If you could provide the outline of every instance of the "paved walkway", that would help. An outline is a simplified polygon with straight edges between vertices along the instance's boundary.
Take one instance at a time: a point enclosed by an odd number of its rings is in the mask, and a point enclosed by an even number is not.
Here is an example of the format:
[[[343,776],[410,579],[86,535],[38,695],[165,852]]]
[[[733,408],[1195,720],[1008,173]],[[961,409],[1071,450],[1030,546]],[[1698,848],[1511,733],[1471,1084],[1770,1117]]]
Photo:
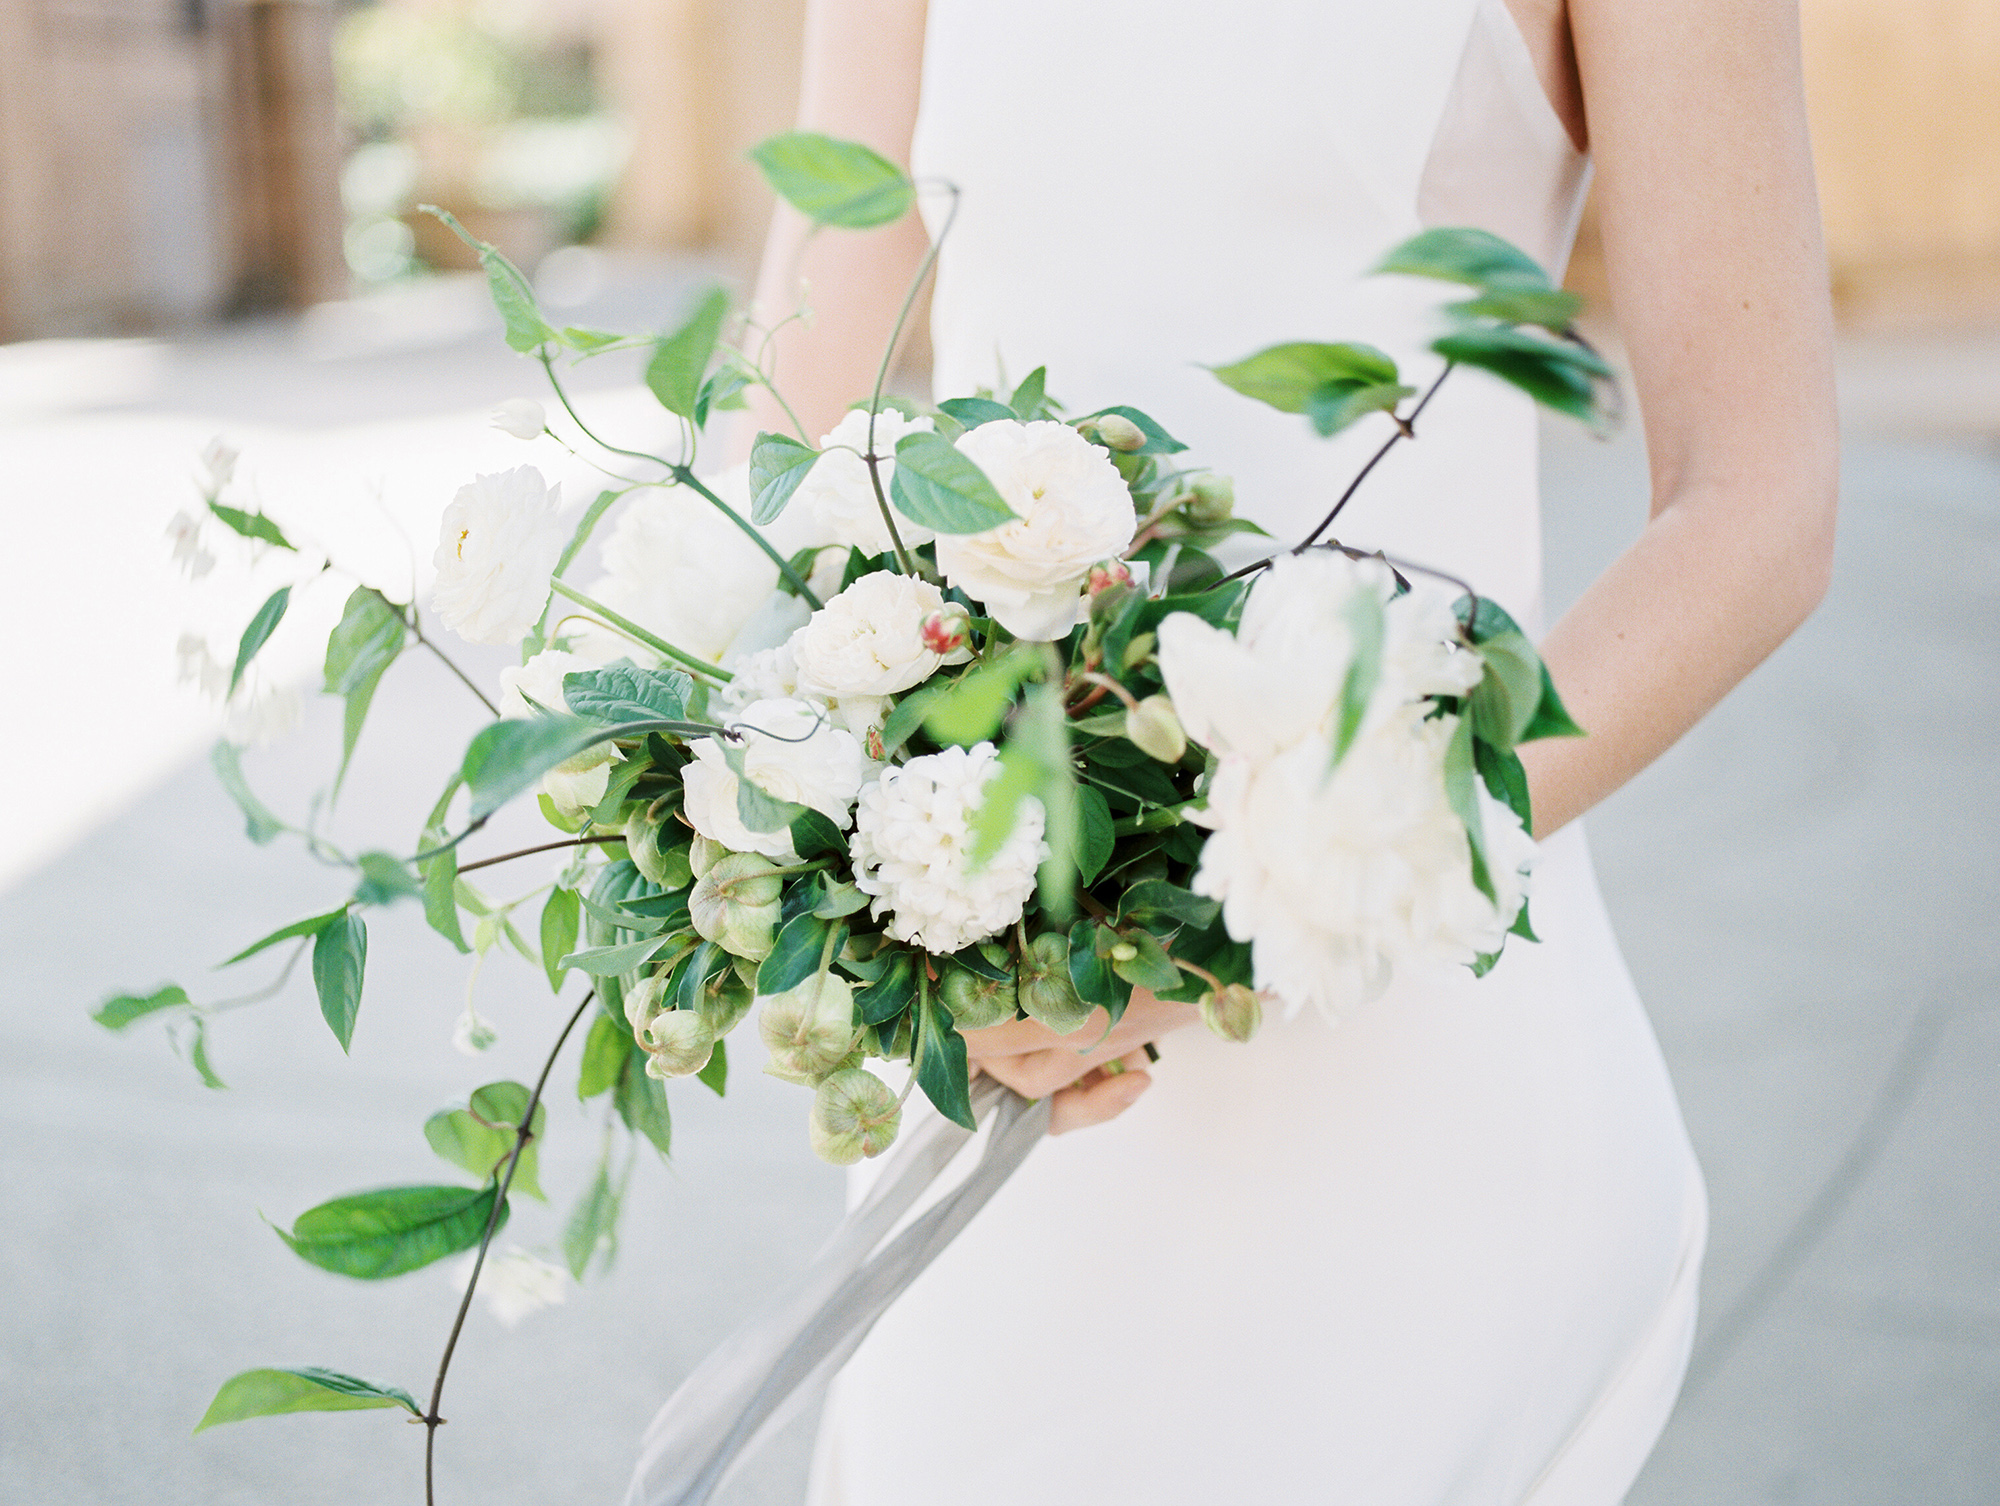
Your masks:
[[[166,687],[183,599],[165,572],[158,530],[180,499],[161,489],[218,426],[242,437],[274,500],[317,487],[325,508],[353,507],[353,476],[382,475],[389,516],[416,519],[450,477],[524,458],[476,422],[480,404],[532,389],[531,370],[466,337],[481,316],[448,292],[419,309],[430,333],[400,346],[354,315],[308,329],[257,327],[186,345],[0,349],[0,435],[33,485],[12,494],[14,532],[94,567],[51,574],[46,552],[0,565],[6,641],[37,645],[14,679],[17,716],[50,738],[16,738],[0,788],[0,1280],[0,1499],[12,1506],[252,1506],[416,1500],[421,1434],[385,1414],[274,1419],[187,1437],[219,1378],[254,1364],[327,1364],[423,1390],[449,1318],[450,1279],[436,1270],[363,1287],[303,1266],[265,1228],[342,1189],[439,1176],[419,1124],[470,1080],[447,1039],[467,975],[407,911],[384,916],[370,937],[375,977],[349,1061],[339,1057],[302,986],[220,1024],[212,1053],[232,1092],[207,1094],[152,1031],[108,1038],[84,1014],[107,991],[172,977],[212,995],[209,961],[337,896],[338,881],[286,847],[251,847],[197,754],[213,723]],[[1937,360],[1905,346],[1858,351],[1838,580],[1825,610],[1686,742],[1592,819],[1606,891],[1681,1090],[1715,1203],[1703,1328],[1688,1394],[1632,1505],[1970,1506],[1992,1500],[2000,1467],[2000,945],[1991,910],[2000,870],[1993,736],[2000,690],[2000,343],[1959,342]],[[801,1096],[741,1062],[727,1104],[682,1090],[675,1166],[635,1177],[624,1251],[612,1277],[509,1330],[477,1312],[453,1370],[440,1446],[443,1503],[616,1500],[639,1427],[680,1375],[809,1250],[839,1209],[839,1181],[804,1150]],[[337,817],[341,831],[414,833],[440,765],[407,789],[400,767],[436,763],[440,725],[469,733],[478,710],[440,670],[415,659],[388,679]],[[1553,598],[1570,596],[1639,525],[1645,477],[1635,438],[1602,446],[1553,430],[1547,446]],[[558,1010],[525,967],[495,960],[477,990],[502,1039],[482,1071],[527,1077]],[[598,1149],[598,1115],[559,1097],[543,1162],[555,1209],[523,1204],[502,1244],[548,1245]],[[742,1503],[795,1504],[803,1444],[796,1437],[730,1493]],[[296,814],[325,774],[261,757],[250,770],[272,805]],[[306,748],[332,744],[332,703],[310,711]]]

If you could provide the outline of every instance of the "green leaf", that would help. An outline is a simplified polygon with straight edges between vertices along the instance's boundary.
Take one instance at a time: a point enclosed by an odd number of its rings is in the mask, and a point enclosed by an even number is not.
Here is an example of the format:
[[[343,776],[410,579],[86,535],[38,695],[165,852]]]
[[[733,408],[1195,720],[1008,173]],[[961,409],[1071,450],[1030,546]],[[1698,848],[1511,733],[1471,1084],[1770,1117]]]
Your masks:
[[[751,832],[770,833],[788,829],[809,807],[783,800],[771,795],[753,781],[746,772],[744,747],[717,740],[726,763],[737,776],[737,804],[739,817]]]
[[[600,1249],[605,1253],[604,1265],[609,1266],[615,1250],[615,1235],[621,1200],[610,1179],[608,1148],[606,1155],[601,1158],[592,1181],[571,1212],[564,1229],[563,1246],[565,1261],[574,1279],[581,1282]]]
[[[414,1270],[479,1244],[493,1212],[498,1188],[423,1185],[386,1188],[335,1199],[301,1214],[290,1231],[276,1230],[298,1256],[324,1269],[359,1279],[380,1280]],[[503,1203],[495,1229],[503,1225],[510,1211]]]
[[[366,926],[360,914],[348,910],[316,932],[311,967],[322,1014],[345,1052],[349,1051],[362,990],[367,940]]]
[[[1078,834],[1075,860],[1079,881],[1086,887],[1094,883],[1111,856],[1115,842],[1112,813],[1102,792],[1090,785],[1078,789]]]
[[[1364,590],[1351,597],[1344,614],[1353,639],[1353,655],[1343,681],[1336,732],[1330,765],[1337,767],[1357,736],[1381,673],[1386,628],[1383,604],[1373,591]]]
[[[214,1071],[208,1057],[206,1027],[205,1022],[197,1016],[189,1046],[189,1061],[203,1081],[204,1086],[212,1090],[225,1090],[227,1085]]]
[[[849,851],[846,837],[831,819],[818,810],[808,807],[791,821],[789,829],[794,848],[803,860],[809,861],[822,856],[843,856]]]
[[[695,688],[691,677],[680,670],[639,668],[628,664],[616,664],[600,669],[570,672],[563,677],[563,696],[570,713],[614,724],[648,720],[682,720],[688,717],[688,704]]]
[[[1519,632],[1501,632],[1485,639],[1476,647],[1485,662],[1485,672],[1468,697],[1466,710],[1476,736],[1503,752],[1511,750],[1521,739],[1539,708],[1542,695],[1541,661],[1529,640]]]
[[[1021,684],[1042,667],[1043,658],[1033,645],[1017,645],[1001,655],[975,665],[969,672],[933,691],[929,684],[920,690],[922,725],[940,743],[968,746],[990,739],[997,731]],[[908,700],[893,713],[885,730],[895,727]]]
[[[1567,330],[1583,306],[1583,299],[1561,289],[1503,288],[1488,291],[1475,298],[1446,305],[1446,312],[1463,319],[1491,318],[1502,322],[1539,325],[1557,334]]]
[[[1046,394],[1046,366],[1039,366],[1029,373],[1015,389],[1010,398],[1008,406],[1023,422],[1032,421],[1043,416],[1043,411],[1048,405]]]
[[[168,984],[149,995],[123,995],[112,997],[91,1014],[95,1022],[109,1030],[123,1030],[138,1020],[161,1010],[189,1005],[190,1001],[184,989],[178,985]]]
[[[1541,695],[1534,714],[1517,741],[1523,743],[1550,737],[1587,736],[1587,732],[1571,718],[1559,696],[1545,662],[1541,666]]]
[[[1546,407],[1586,421],[1601,421],[1607,416],[1597,398],[1598,383],[1611,381],[1613,372],[1596,354],[1576,343],[1554,341],[1511,328],[1466,327],[1434,340],[1430,349],[1454,363],[1483,369],[1518,388]]]
[[[1115,1024],[1129,1002],[1132,985],[1114,971],[1109,958],[1110,948],[1120,939],[1114,930],[1098,921],[1084,919],[1076,922],[1070,932],[1069,969],[1072,984],[1081,1000],[1087,1004],[1106,1009]]]
[[[418,1418],[424,1415],[412,1395],[402,1390],[316,1367],[293,1369],[264,1368],[241,1372],[223,1384],[194,1430],[197,1434],[213,1426],[258,1417],[313,1411],[337,1411],[402,1407]]]
[[[913,1067],[918,1083],[940,1114],[965,1128],[976,1129],[977,1123],[970,1106],[968,1066],[965,1044],[939,998],[926,992],[918,1010],[913,1049]]]
[[[896,445],[896,466],[891,479],[891,496],[899,512],[941,534],[959,535],[983,532],[1011,520],[1016,516],[975,463],[941,435],[926,430],[904,435]]]
[[[1484,740],[1475,739],[1474,750],[1476,768],[1491,795],[1509,807],[1520,820],[1525,830],[1532,831],[1532,806],[1524,766],[1516,753],[1497,749]]]
[[[1213,924],[1221,912],[1220,902],[1196,895],[1185,888],[1163,879],[1144,879],[1130,886],[1119,899],[1118,920],[1141,919],[1150,916],[1163,916],[1203,929]]]
[[[692,419],[705,372],[712,357],[728,307],[728,294],[719,285],[706,292],[682,327],[656,341],[645,374],[645,383],[662,405],[677,416]]]
[[[1049,772],[1035,751],[1017,739],[1010,739],[999,751],[999,773],[986,781],[969,825],[974,837],[970,867],[975,871],[991,860],[1000,850],[1016,824],[1021,801],[1031,795],[1039,795]]]
[[[286,613],[291,587],[286,585],[273,593],[258,610],[241,636],[229,684],[229,694],[234,694],[248,665],[268,640]]]
[[[1502,633],[1521,631],[1517,623],[1496,601],[1486,597],[1479,597],[1475,606],[1471,597],[1461,594],[1453,604],[1453,614],[1466,624],[1468,606],[1472,607],[1470,620],[1466,627],[1467,636],[1476,645],[1488,639]]]
[[[795,916],[778,932],[772,951],[758,967],[756,988],[759,995],[770,996],[785,992],[811,978],[818,969],[825,944],[837,924],[808,913]]]
[[[725,365],[708,376],[696,397],[694,421],[697,428],[705,428],[711,411],[741,410],[747,406],[740,394],[751,384],[752,375],[735,365]]]
[[[1121,934],[1121,943],[1136,949],[1137,955],[1131,958],[1109,957],[1112,969],[1119,978],[1137,987],[1144,987],[1157,992],[1170,991],[1180,985],[1182,976],[1158,939],[1145,930],[1135,928]]]
[[[879,978],[854,992],[857,1018],[863,1025],[880,1025],[894,1018],[911,1005],[917,995],[917,961],[908,951],[897,951]]]
[[[343,780],[374,694],[383,675],[405,647],[408,629],[402,617],[394,611],[377,590],[358,586],[347,600],[341,620],[329,637],[324,662],[324,690],[345,697],[342,756],[335,782],[336,792]]]
[[[1019,416],[1016,410],[1008,405],[988,398],[974,397],[945,399],[937,404],[938,409],[954,420],[964,429],[969,431],[989,422],[1018,420]]]
[[[1403,399],[1412,395],[1416,389],[1402,384],[1383,384],[1357,387],[1342,383],[1329,383],[1317,389],[1307,400],[1304,411],[1321,437],[1329,437],[1370,413],[1379,411],[1393,413]]]
[[[1175,454],[1185,451],[1188,447],[1173,437],[1154,419],[1138,409],[1123,405],[1113,405],[1074,421],[1081,424],[1086,419],[1114,415],[1122,417],[1136,425],[1146,437],[1144,443],[1133,453],[1143,455]]]
[[[559,967],[580,971],[595,977],[616,976],[631,972],[659,953],[672,938],[664,935],[642,937],[637,941],[616,945],[595,947],[572,952],[560,959]]]
[[[424,904],[427,923],[462,954],[471,950],[464,938],[460,924],[457,900],[457,857],[455,848],[447,848],[418,865],[423,874]],[[426,832],[434,843],[443,841],[443,831]]]
[[[522,272],[495,247],[472,236],[452,214],[433,205],[418,205],[419,212],[430,213],[448,226],[459,238],[476,252],[487,275],[489,296],[504,320],[507,345],[518,353],[532,354],[545,344],[560,343],[560,335],[541,318],[530,283]]]
[[[952,690],[957,682],[939,677],[924,684],[900,698],[884,723],[881,736],[885,755],[892,756],[903,747],[923,723],[931,707]]]
[[[726,1039],[716,1039],[709,1060],[695,1075],[696,1079],[720,1097],[726,1096],[728,1066]]]
[[[424,890],[401,860],[386,852],[375,851],[362,854],[356,861],[361,878],[354,895],[355,903],[363,905],[387,905],[402,898],[421,898]]]
[[[831,881],[823,873],[820,877],[822,884],[821,895],[814,903],[811,912],[823,919],[838,919],[855,913],[868,906],[871,897],[851,883]]]
[[[554,887],[545,903],[540,917],[539,941],[546,974],[553,992],[561,992],[564,970],[562,959],[575,950],[579,934],[581,897],[575,889]]]
[[[1443,768],[1445,787],[1449,804],[1465,828],[1470,851],[1471,874],[1474,885],[1489,900],[1497,899],[1488,864],[1482,812],[1477,799],[1477,774],[1471,718],[1460,716],[1446,751]]]
[[[671,1117],[664,1085],[646,1073],[646,1054],[635,1049],[626,1060],[614,1092],[614,1104],[627,1128],[646,1137],[662,1157],[670,1156],[672,1135]]]
[[[240,749],[225,740],[216,742],[211,752],[211,764],[219,781],[245,817],[247,834],[254,843],[265,845],[287,829],[286,824],[266,807],[250,788],[241,768]]]
[[[483,727],[469,744],[459,773],[471,794],[469,817],[476,821],[492,813],[561,762],[605,738],[604,729],[592,721],[566,716],[542,716],[531,719],[502,720]]]
[[[1211,368],[1214,375],[1233,390],[1288,413],[1305,413],[1316,398],[1323,402],[1329,389],[1351,392],[1397,384],[1399,372],[1394,359],[1372,346],[1349,343],[1292,342],[1268,347],[1236,362]]]
[[[208,506],[211,513],[233,531],[246,538],[267,543],[296,552],[296,548],[286,537],[274,522],[261,512],[251,513],[210,499]]]
[[[619,1079],[627,1059],[637,1049],[629,1026],[622,1020],[600,1011],[594,1020],[585,1043],[577,1088],[579,1100],[587,1100],[610,1089]]]
[[[887,224],[904,216],[914,202],[914,185],[896,165],[862,144],[816,133],[796,131],[770,137],[750,152],[774,190],[790,204],[820,224],[849,229],[865,229]]]
[[[466,1105],[439,1110],[427,1120],[423,1129],[427,1142],[440,1157],[483,1180],[494,1177],[513,1152],[518,1124],[528,1108],[529,1090],[519,1082],[503,1081],[482,1086],[471,1095]],[[545,1201],[537,1179],[538,1146],[545,1129],[546,1104],[537,1101],[529,1138],[522,1150],[510,1188]]]
[[[302,936],[315,936],[348,914],[349,906],[344,904],[339,909],[292,923],[264,936],[224,962],[221,966],[229,966],[242,961],[284,940]]]
[[[761,432],[756,436],[749,462],[749,478],[752,500],[751,519],[758,525],[768,525],[780,516],[794,493],[820,457],[820,451],[782,434]]]
[[[1483,289],[1548,290],[1551,282],[1540,264],[1512,244],[1487,231],[1474,228],[1440,227],[1423,232],[1393,249],[1375,269],[1379,273],[1397,273],[1459,283]]]
[[[585,355],[595,354],[620,343],[624,337],[612,332],[571,325],[560,330],[560,338],[563,343]]]

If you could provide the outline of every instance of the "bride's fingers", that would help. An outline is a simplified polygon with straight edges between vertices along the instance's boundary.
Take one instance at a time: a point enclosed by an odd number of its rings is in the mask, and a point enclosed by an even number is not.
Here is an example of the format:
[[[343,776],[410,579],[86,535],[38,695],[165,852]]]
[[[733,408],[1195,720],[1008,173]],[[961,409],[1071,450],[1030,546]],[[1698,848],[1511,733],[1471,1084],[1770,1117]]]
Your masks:
[[[1151,1074],[1143,1069],[1146,1061],[1143,1053],[1133,1053],[1140,1066],[1114,1074],[1099,1070],[1074,1084],[1055,1093],[1051,1099],[1050,1135],[1056,1135],[1104,1123],[1123,1113],[1151,1086]]]

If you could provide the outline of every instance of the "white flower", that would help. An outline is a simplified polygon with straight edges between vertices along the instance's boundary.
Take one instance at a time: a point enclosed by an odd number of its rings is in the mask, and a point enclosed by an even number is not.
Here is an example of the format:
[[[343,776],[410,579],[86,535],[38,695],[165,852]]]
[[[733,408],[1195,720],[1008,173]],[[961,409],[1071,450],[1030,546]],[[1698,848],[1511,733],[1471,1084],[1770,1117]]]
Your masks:
[[[213,654],[205,637],[195,633],[182,633],[176,645],[177,664],[177,678],[180,682],[193,684],[204,694],[220,701],[228,695],[231,666],[222,662]]]
[[[217,494],[232,481],[239,452],[219,435],[212,438],[201,454],[201,463],[208,476],[210,496]]]
[[[504,401],[493,410],[489,418],[492,427],[524,441],[539,438],[546,426],[545,411],[540,403],[531,399],[517,398]]]
[[[271,686],[246,678],[229,702],[224,737],[239,747],[265,745],[292,731],[302,719],[302,702],[297,690],[289,686]]]
[[[923,622],[945,605],[941,591],[929,581],[881,570],[859,578],[817,612],[788,640],[801,688],[809,694],[832,697],[889,695],[911,688],[933,675],[944,661],[924,643]]]
[[[1468,838],[1445,793],[1442,762],[1457,720],[1426,717],[1422,703],[1400,707],[1359,738],[1329,778],[1329,743],[1309,738],[1266,760],[1225,755],[1211,784],[1204,822],[1212,826],[1192,887],[1221,902],[1229,935],[1252,944],[1257,987],[1274,991],[1295,1009],[1308,1001],[1332,1016],[1379,993],[1397,966],[1422,960],[1462,964],[1498,948],[1519,907],[1534,846],[1510,811],[1481,792],[1481,807],[1498,907],[1473,886]]]
[[[860,744],[852,734],[831,724],[823,711],[800,699],[755,701],[731,718],[730,725],[742,730],[743,767],[751,782],[771,797],[816,808],[843,831],[851,824],[853,803],[867,771]],[[714,737],[692,744],[695,759],[684,768],[685,814],[696,831],[735,852],[758,853],[785,864],[800,860],[788,831],[753,832],[742,822],[738,809],[738,780]]]
[[[476,1056],[490,1049],[497,1041],[497,1032],[488,1020],[479,1014],[468,997],[465,1009],[455,1023],[452,1038],[453,1048],[466,1056]]]
[[[215,556],[202,544],[202,521],[186,511],[181,509],[169,522],[166,533],[172,545],[172,555],[174,563],[184,568],[190,579],[200,579],[212,570],[216,562]]]
[[[547,648],[522,664],[505,666],[498,673],[500,692],[499,704],[503,715],[509,718],[530,718],[545,712],[561,714],[568,710],[562,683],[568,673],[599,668],[603,661],[571,651]]]
[[[953,953],[1016,922],[1035,884],[1037,868],[1050,851],[1042,839],[1046,817],[1038,799],[1024,797],[1010,835],[992,860],[976,871],[968,871],[974,838],[969,824],[987,783],[1000,768],[993,744],[983,742],[970,749],[955,747],[890,768],[861,792],[850,846],[857,888],[874,897],[870,913],[877,919],[888,913],[887,935],[937,953]]]
[[[496,644],[516,642],[536,624],[548,599],[552,572],[566,542],[566,531],[559,517],[560,495],[534,467],[523,466],[507,472],[480,476],[460,490],[445,511],[434,562],[438,570],[432,601],[444,624],[470,642]]]
[[[748,655],[732,666],[734,678],[722,689],[720,696],[723,706],[730,711],[737,711],[759,700],[793,698],[799,690],[798,672],[789,641],[773,648],[763,649]]]
[[[530,1313],[565,1302],[570,1279],[565,1271],[517,1246],[502,1254],[490,1254],[480,1272],[478,1293],[494,1317],[510,1329]],[[461,1291],[470,1279],[478,1257],[475,1251],[450,1267],[454,1283]]]
[[[881,555],[891,549],[892,543],[863,454],[868,450],[869,414],[863,409],[848,412],[819,442],[823,452],[793,496],[790,508],[807,511],[830,542],[857,548],[867,556]],[[890,488],[896,442],[909,433],[934,431],[929,417],[907,418],[896,410],[885,408],[875,417],[874,444],[882,496],[894,503]],[[896,529],[907,549],[934,539],[935,532],[898,511]]]
[[[937,565],[947,579],[987,607],[988,613],[1019,638],[1047,642],[1062,637],[1077,622],[1083,605],[1082,590],[1092,564],[1121,555],[1134,536],[1136,519],[1130,492],[1104,452],[1066,425],[1046,420],[1026,424],[1002,420],[981,425],[958,440],[958,448],[979,466],[1018,518],[978,534],[941,536],[937,542]]]

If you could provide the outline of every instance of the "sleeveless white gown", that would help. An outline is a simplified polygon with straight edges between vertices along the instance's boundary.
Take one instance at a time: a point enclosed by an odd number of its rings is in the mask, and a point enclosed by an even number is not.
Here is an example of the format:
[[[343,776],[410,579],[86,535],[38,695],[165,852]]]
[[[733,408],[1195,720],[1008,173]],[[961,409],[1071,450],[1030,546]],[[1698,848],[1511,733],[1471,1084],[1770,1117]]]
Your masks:
[[[1578,826],[1543,845],[1532,898],[1540,946],[1513,942],[1493,975],[1412,972],[1336,1026],[1307,1010],[1238,1047],[1189,1029],[1165,1039],[1153,1089],[1114,1123],[1046,1142],[881,1322],[834,1387],[814,1464],[814,1506],[1515,1506],[1611,1506],[1624,1496],[1671,1410],[1692,1335],[1705,1217],[1702,1185],[1657,1046],[1610,932]],[[1113,401],[1140,405],[1236,480],[1241,509],[1287,542],[1304,534],[1385,431],[1376,419],[1334,442],[1227,390],[1201,369],[1284,339],[1368,339],[1418,371],[1444,285],[1361,277],[1388,247],[1429,224],[1479,224],[1561,270],[1587,181],[1501,0],[931,0],[916,169],[960,184],[964,204],[942,256],[934,316],[937,392],[956,395],[1049,365],[1049,388],[1079,413]],[[1537,631],[1541,576],[1535,417],[1529,402],[1479,373],[1458,372],[1341,518],[1340,537],[1463,574]]]

